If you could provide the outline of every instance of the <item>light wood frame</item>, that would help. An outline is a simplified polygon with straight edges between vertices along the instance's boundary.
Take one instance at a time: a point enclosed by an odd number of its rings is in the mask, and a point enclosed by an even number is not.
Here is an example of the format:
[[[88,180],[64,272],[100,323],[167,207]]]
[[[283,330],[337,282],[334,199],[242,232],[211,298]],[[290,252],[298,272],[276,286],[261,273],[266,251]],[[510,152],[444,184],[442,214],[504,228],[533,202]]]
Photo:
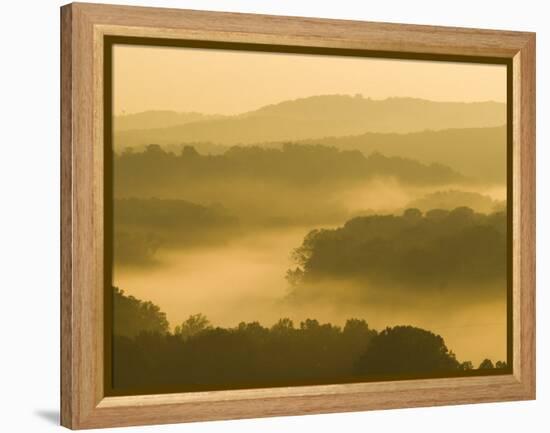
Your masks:
[[[531,33],[335,20],[73,3],[61,8],[61,339],[61,424],[73,429],[286,415],[338,412],[423,406],[535,399],[535,34]],[[513,237],[513,373],[505,375],[260,389],[111,397],[105,397],[103,390],[103,278],[104,274],[103,251],[103,93],[102,89],[103,39],[106,35],[131,36],[364,50],[393,53],[435,54],[510,59],[512,63],[513,211],[512,219]]]

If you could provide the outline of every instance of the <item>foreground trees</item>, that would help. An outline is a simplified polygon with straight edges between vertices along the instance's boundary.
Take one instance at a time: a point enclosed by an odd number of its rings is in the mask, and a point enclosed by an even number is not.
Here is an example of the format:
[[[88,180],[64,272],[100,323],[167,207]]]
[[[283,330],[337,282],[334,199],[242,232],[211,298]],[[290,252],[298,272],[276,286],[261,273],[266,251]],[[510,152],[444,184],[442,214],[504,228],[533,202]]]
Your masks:
[[[113,385],[116,390],[161,390],[170,389],[185,391],[333,383],[440,374],[455,374],[473,369],[472,362],[459,363],[452,352],[447,348],[442,337],[426,330],[409,326],[398,326],[378,332],[370,328],[365,320],[349,318],[343,327],[320,323],[314,319],[307,319],[296,325],[288,318],[281,319],[269,329],[256,322],[242,323],[232,328],[213,327],[203,314],[192,315],[171,333],[165,315],[153,303],[141,301],[114,287],[115,311],[113,346]],[[506,363],[484,360],[478,369],[506,368]]]
[[[442,337],[422,329],[409,326],[397,326],[393,328],[387,328],[375,337],[368,348],[359,359],[356,366],[357,373],[363,375],[374,375],[427,374],[454,371],[458,370],[460,365],[453,353],[448,350]]]
[[[126,337],[135,337],[139,334],[144,333],[160,334],[161,335],[166,334],[169,330],[169,325],[165,313],[161,311],[159,307],[151,302],[147,301],[142,301],[132,296],[125,295],[124,291],[116,287],[113,287],[113,334]]]

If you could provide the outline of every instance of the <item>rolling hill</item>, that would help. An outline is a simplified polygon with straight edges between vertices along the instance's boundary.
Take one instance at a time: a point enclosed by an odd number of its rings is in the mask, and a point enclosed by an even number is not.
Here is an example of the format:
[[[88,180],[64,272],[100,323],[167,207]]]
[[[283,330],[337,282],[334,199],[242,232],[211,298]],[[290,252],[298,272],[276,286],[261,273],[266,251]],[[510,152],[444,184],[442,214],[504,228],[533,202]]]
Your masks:
[[[504,103],[488,102],[462,103],[458,102],[438,102],[409,98],[392,98],[380,100],[342,95],[323,95],[281,102],[239,115],[210,118],[199,117],[194,120],[188,115],[181,117],[181,124],[177,119],[177,113],[168,114],[170,120],[160,127],[161,121],[140,122],[138,117],[115,120],[114,148],[118,152],[127,147],[140,148],[148,144],[171,145],[194,142],[209,142],[221,145],[247,144],[280,141],[292,141],[337,136],[359,135],[367,132],[384,133],[403,133],[454,128],[475,128],[500,126],[506,123],[506,107]]]
[[[193,112],[188,112],[182,113],[173,111],[161,110],[153,110],[132,114],[127,114],[115,116],[114,121],[114,128],[116,131],[139,130],[163,128],[167,128],[184,125],[193,122],[222,118],[223,116],[217,115],[209,115]]]
[[[358,150],[367,155],[377,151],[387,156],[395,156],[414,159],[424,163],[439,163],[450,167],[466,176],[492,183],[504,185],[506,181],[506,126],[489,128],[478,128],[452,129],[437,131],[427,131],[405,134],[394,134],[368,133],[355,136],[341,137],[328,137],[320,139],[299,141],[300,144],[311,144],[330,145],[342,150]]]

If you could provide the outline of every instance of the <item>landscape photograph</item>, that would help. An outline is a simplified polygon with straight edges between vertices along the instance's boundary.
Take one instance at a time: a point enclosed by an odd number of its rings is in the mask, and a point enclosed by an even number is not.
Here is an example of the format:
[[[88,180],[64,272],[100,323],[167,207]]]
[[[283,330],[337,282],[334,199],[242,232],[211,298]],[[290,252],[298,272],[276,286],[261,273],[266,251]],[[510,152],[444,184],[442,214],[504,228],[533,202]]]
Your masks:
[[[109,288],[111,336],[110,385],[117,394],[210,391],[510,373],[509,268],[507,73],[506,65],[476,63],[138,45],[120,43],[112,47],[110,127],[112,238],[106,241],[112,257]]]

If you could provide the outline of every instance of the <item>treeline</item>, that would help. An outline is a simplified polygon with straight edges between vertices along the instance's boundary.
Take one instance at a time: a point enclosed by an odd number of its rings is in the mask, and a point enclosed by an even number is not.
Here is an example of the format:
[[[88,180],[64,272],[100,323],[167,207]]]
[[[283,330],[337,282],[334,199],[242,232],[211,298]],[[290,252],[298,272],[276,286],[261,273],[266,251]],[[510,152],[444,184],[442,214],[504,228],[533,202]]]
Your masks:
[[[471,362],[459,362],[441,337],[425,330],[408,326],[398,326],[378,332],[370,328],[365,320],[349,319],[342,328],[312,319],[303,320],[297,327],[290,319],[282,319],[268,329],[257,322],[241,323],[233,328],[213,327],[204,315],[194,315],[170,332],[165,315],[153,303],[141,301],[113,288],[114,308],[113,367],[113,388],[118,391],[170,389],[184,391],[327,383],[436,375],[459,375],[475,368]],[[506,363],[484,360],[478,369],[506,369]]]
[[[380,152],[388,156],[399,156],[405,158],[412,158],[421,162],[437,162],[446,165],[469,177],[488,183],[506,185],[506,155],[507,131],[506,126],[493,127],[454,129],[428,128],[422,131],[405,134],[392,133],[384,134],[368,132],[360,135],[341,137],[329,137],[318,139],[300,141],[299,144],[312,144],[331,145],[343,150],[351,149],[360,151],[365,154]],[[502,117],[502,126],[507,122]]]
[[[406,208],[417,208],[424,212],[434,209],[452,210],[458,207],[469,207],[475,211],[488,214],[506,210],[506,204],[505,200],[495,200],[488,196],[476,192],[453,190],[437,191],[427,194],[410,202]]]
[[[256,147],[232,147],[220,155],[201,155],[191,146],[186,146],[179,154],[168,152],[157,145],[149,145],[144,152],[125,152],[114,157],[114,197],[120,200],[125,198],[179,200],[208,207],[218,203],[250,229],[276,228],[295,226],[336,224],[350,217],[350,201],[354,202],[352,206],[362,206],[359,200],[351,200],[353,195],[372,187],[372,183],[384,178],[391,178],[391,185],[439,186],[464,181],[463,177],[447,167],[435,164],[427,165],[408,159],[373,154],[367,157],[357,151],[340,151],[333,147],[323,146],[286,144],[279,149]],[[182,220],[182,232],[188,225]],[[115,202],[115,216],[119,204]]]
[[[221,155],[201,155],[191,146],[185,146],[180,154],[167,152],[158,145],[151,144],[142,152],[127,151],[115,156],[114,184],[116,197],[143,196],[156,196],[176,191],[188,191],[203,182],[217,182],[230,183],[242,179],[293,185],[302,187],[331,185],[344,180],[349,188],[349,181],[361,181],[380,176],[393,177],[404,182],[422,185],[429,184],[443,184],[464,180],[461,175],[447,167],[439,164],[423,164],[411,159],[384,156],[379,153],[374,153],[367,157],[358,151],[341,151],[332,146],[285,144],[279,149],[254,146],[247,147],[233,146]]]
[[[113,213],[114,219],[114,258],[117,264],[126,265],[145,265],[155,263],[155,254],[159,248],[184,248],[196,245],[205,245],[219,243],[224,241],[240,232],[240,227],[238,219],[230,214],[220,205],[205,206],[192,203],[182,200],[163,200],[155,198],[142,199],[136,198],[114,199]]]
[[[341,228],[313,230],[305,238],[301,246],[294,250],[293,257],[298,266],[288,271],[288,280],[295,286],[291,296],[297,298],[304,295],[310,296],[315,284],[324,281],[355,281],[359,288],[372,286],[388,295],[390,290],[403,290],[415,295],[432,292],[482,297],[484,290],[496,290],[503,294],[506,287],[506,215],[503,211],[487,214],[476,213],[471,208],[461,207],[451,210],[434,209],[424,213],[417,209],[408,209],[401,215],[377,215],[354,218],[345,223]],[[337,297],[339,290],[336,284],[330,295]]]

